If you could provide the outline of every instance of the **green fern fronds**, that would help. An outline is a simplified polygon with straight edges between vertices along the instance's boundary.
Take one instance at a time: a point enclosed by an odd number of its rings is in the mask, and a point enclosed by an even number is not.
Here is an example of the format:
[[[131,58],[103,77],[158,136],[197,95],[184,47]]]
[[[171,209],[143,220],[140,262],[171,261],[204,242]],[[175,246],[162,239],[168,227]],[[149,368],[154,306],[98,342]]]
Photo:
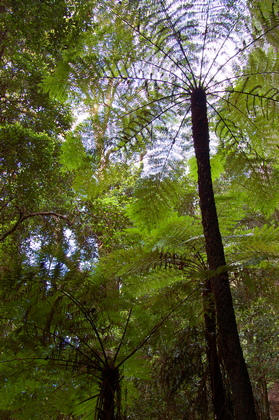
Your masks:
[[[178,185],[174,180],[167,178],[161,179],[155,176],[155,177],[144,178],[138,181],[138,183],[135,189],[133,204],[130,205],[127,211],[128,214],[135,223],[148,230],[155,226],[164,218],[168,215],[170,215],[175,211],[174,209],[179,197]]]

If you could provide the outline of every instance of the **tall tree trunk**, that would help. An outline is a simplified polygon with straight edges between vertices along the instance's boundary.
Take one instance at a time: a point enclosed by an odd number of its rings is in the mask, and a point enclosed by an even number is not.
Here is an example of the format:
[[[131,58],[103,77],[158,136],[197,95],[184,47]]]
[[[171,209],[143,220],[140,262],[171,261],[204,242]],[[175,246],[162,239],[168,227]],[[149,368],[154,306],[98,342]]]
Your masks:
[[[205,329],[205,335],[207,346],[207,356],[210,374],[212,395],[212,400],[214,408],[216,420],[231,420],[234,418],[231,410],[231,406],[228,391],[227,394],[224,386],[222,374],[218,357],[216,338],[216,315],[215,304],[211,284],[211,280],[207,279],[204,286],[203,299]]]
[[[206,247],[207,258],[209,269],[216,272],[219,269],[211,280],[211,284],[216,306],[218,334],[221,352],[230,383],[232,394],[233,407],[236,420],[256,420],[256,415],[251,384],[240,344],[229,283],[228,273],[225,267],[226,265],[223,246],[219,226],[212,184],[209,151],[209,132],[207,115],[206,94],[204,88],[197,88],[192,91],[191,98],[192,128],[194,145],[198,168],[198,183],[201,214]]]

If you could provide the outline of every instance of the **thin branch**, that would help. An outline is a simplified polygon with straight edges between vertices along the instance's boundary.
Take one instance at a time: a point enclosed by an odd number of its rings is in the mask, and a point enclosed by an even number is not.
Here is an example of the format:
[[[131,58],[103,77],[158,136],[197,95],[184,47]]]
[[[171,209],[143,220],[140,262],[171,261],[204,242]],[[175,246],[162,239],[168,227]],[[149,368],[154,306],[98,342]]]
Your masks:
[[[91,357],[87,356],[82,350],[74,345],[69,341],[68,342],[65,338],[54,332],[49,331],[48,333],[55,338],[57,338],[68,346],[72,348],[79,353],[86,359],[88,359],[91,365],[95,365],[97,369],[100,369],[100,367],[97,363],[93,361]],[[26,324],[36,328],[42,331],[45,329],[32,322],[24,320],[24,324]],[[100,355],[99,358],[100,360]]]
[[[152,329],[136,347],[116,366],[117,369],[123,364],[139,350],[151,337],[164,323],[178,308],[190,298],[193,294],[197,292],[200,288],[196,288],[194,291],[176,305],[174,307],[160,322],[155,325]]]
[[[39,212],[31,213],[24,215],[19,209],[19,218],[12,228],[11,228],[6,232],[0,236],[0,242],[2,241],[8,236],[13,233],[24,220],[34,217],[39,216],[52,216],[61,219],[65,220],[69,226],[72,226],[72,223],[67,216],[54,212]]]
[[[128,314],[128,315],[125,326],[121,339],[118,346],[115,354],[113,360],[113,365],[114,365],[117,358],[119,352],[123,343],[127,330],[131,315],[132,311],[132,308],[131,308]]]
[[[239,140],[237,139],[235,135],[231,129],[227,124],[226,122],[222,117],[219,111],[209,102],[207,102],[207,103],[214,111],[218,116],[220,119],[224,124],[229,133],[230,133],[232,139],[233,138],[237,144],[239,144]],[[235,123],[234,126],[236,126]]]
[[[0,242],[4,240],[4,239],[15,231],[22,222],[24,220],[23,217],[22,213],[20,213],[18,221],[16,222],[12,228],[11,228],[6,232],[0,236]]]
[[[161,64],[159,65],[144,59],[141,60],[141,61],[146,64],[153,66],[159,70],[163,70],[167,73],[168,73],[173,76],[177,79],[179,79],[184,85],[184,79],[183,79],[178,75],[174,73],[170,70],[163,67],[162,66]],[[179,87],[184,89],[180,84]],[[190,87],[189,85],[188,89]]]
[[[178,105],[179,105],[182,103],[184,103],[184,100],[179,101],[181,102],[177,102],[168,106],[164,109],[158,114],[153,117],[155,118],[153,118],[144,125],[137,131],[124,142],[119,146],[117,146],[111,151],[117,151],[121,149],[121,148],[125,146],[134,139],[136,139],[136,136],[139,134],[150,125],[157,119],[166,112]]]
[[[213,93],[209,95],[212,96],[213,96],[218,98],[225,102],[229,105],[236,109],[243,117],[247,119],[252,126],[259,132],[260,132],[259,128],[257,126],[251,118],[244,112],[234,104],[224,97],[222,96],[220,96],[214,93]]]
[[[237,93],[242,94],[256,98],[261,99],[269,100],[275,103],[278,103],[279,105],[279,97],[278,95],[278,99],[274,99],[273,96],[275,96],[277,94],[279,95],[279,90],[275,88],[272,88],[272,90],[276,89],[276,92],[271,96],[266,96],[263,94],[257,94],[250,92],[239,91],[234,89],[233,89],[230,91],[227,92],[232,93]],[[219,93],[218,91],[215,93]],[[271,90],[270,88],[269,92]]]
[[[191,108],[191,105],[189,105],[189,106],[181,121],[179,126],[173,139],[171,145],[169,149],[162,168],[161,174],[163,175],[168,159],[173,147],[178,136],[182,127],[184,126],[184,123],[189,112]]]
[[[223,41],[221,45],[217,51],[203,79],[202,84],[206,81],[207,76],[208,76],[220,53],[223,49],[225,44],[231,37],[231,35],[236,25],[242,18],[241,16],[239,19],[237,19],[230,29],[227,35]],[[211,78],[207,84],[206,84],[205,88],[207,89],[209,85],[209,84],[212,79]],[[213,79],[215,76],[214,74],[214,76]]]
[[[167,84],[177,87],[181,88],[181,86],[170,81],[148,77],[128,76],[115,76],[111,75],[113,76],[102,76],[97,80],[107,79],[112,80],[131,81],[147,81],[160,83]],[[179,78],[178,76],[168,70],[163,68],[160,66],[154,65],[154,63],[148,63],[149,65],[153,65],[159,68],[168,72],[173,75],[177,78]]]
[[[143,109],[155,103],[166,99],[170,99],[176,97],[174,96],[181,97],[181,96],[180,92],[179,94],[174,94],[166,96],[161,97],[157,99],[155,99],[140,106],[136,108],[134,108],[128,112],[124,113],[125,114],[120,114],[121,117],[124,117],[132,114],[138,111],[139,110]]]
[[[11,203],[15,198],[16,197],[11,197],[13,198],[9,198],[6,202],[4,201],[0,208],[0,212],[1,211]],[[6,189],[2,188],[0,194],[1,195],[3,200],[4,200],[5,190]]]
[[[193,85],[190,79],[187,74],[177,61],[175,60],[166,52],[141,31],[117,13],[112,9],[112,12],[134,31],[145,40],[148,42],[164,55],[164,57],[168,58],[173,64],[179,68],[187,80],[189,84],[189,87]],[[187,62],[189,62],[188,61],[187,57],[185,57]]]
[[[218,116],[223,123],[230,134],[232,139],[236,142],[235,143],[239,145],[240,143],[238,139],[226,122],[222,117],[221,115],[213,105],[207,102],[208,104],[214,111]],[[241,148],[240,150],[241,154],[244,156],[250,168],[254,171],[254,168],[246,154]],[[255,150],[252,149],[250,145],[250,149],[258,156],[262,159]]]
[[[201,78],[202,80],[202,74],[204,59],[205,51],[205,47],[208,31],[209,9],[210,11],[210,0],[208,0],[207,6],[206,17],[205,28],[203,40],[202,53],[201,61],[200,66],[200,71],[199,78],[201,85],[202,83]]]
[[[106,363],[108,362],[107,357],[101,338],[93,320],[89,313],[85,309],[81,303],[71,294],[70,293],[63,290],[59,291],[64,294],[67,297],[81,310],[85,317],[89,322],[94,332],[101,347]],[[97,352],[94,352],[96,358],[97,357],[103,364],[104,362]]]
[[[245,78],[243,77],[247,77],[261,75],[279,74],[279,71],[260,71],[255,72],[247,73],[242,73],[242,74],[229,77],[226,78],[221,80],[221,81],[216,82],[210,86],[207,85],[208,89],[210,89],[214,88],[214,87],[226,82],[231,82],[231,80],[236,79],[234,80]],[[225,90],[224,92],[226,92]]]
[[[172,30],[176,40],[183,55],[189,70],[194,82],[195,88],[196,86],[197,88],[195,75],[192,69],[192,67],[189,60],[188,59],[183,47],[180,36],[179,32],[177,32],[171,19],[168,13],[167,12],[164,2],[164,0],[160,0],[162,7],[170,26]],[[188,77],[186,73],[185,75],[184,70],[182,72],[186,78],[189,83],[190,88],[192,84],[192,83],[189,77]],[[172,60],[177,67],[180,68],[180,65]]]
[[[88,363],[79,361],[75,361],[68,359],[56,358],[47,356],[45,357],[26,357],[20,358],[22,357],[12,359],[4,360],[0,360],[0,363],[10,363],[18,361],[26,361],[30,360],[33,361],[38,360],[51,361],[55,361],[67,364],[69,363],[75,365],[89,366],[88,365]]]
[[[219,66],[219,67],[215,73],[208,82],[207,85],[208,86],[211,82],[224,67],[240,53],[244,52],[246,50],[255,43],[260,40],[270,32],[278,27],[279,27],[279,24],[276,24],[276,25],[271,28],[270,28],[255,38],[253,40],[243,47],[238,49],[238,51],[227,59],[223,64]]]
[[[86,399],[78,403],[77,405],[80,405],[95,398],[99,397],[100,393],[97,394]]]

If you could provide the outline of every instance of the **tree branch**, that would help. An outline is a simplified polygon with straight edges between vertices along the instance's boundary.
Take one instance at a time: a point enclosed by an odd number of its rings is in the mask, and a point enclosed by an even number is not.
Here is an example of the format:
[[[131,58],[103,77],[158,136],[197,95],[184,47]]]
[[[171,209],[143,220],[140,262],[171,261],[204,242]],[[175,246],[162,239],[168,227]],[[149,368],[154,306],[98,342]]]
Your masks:
[[[15,224],[8,231],[4,233],[0,236],[0,242],[5,241],[6,237],[13,233],[24,220],[34,217],[39,216],[52,216],[61,219],[65,220],[68,225],[72,227],[73,222],[71,222],[67,216],[54,212],[38,212],[26,214],[24,215],[20,210],[19,212],[19,218]]]

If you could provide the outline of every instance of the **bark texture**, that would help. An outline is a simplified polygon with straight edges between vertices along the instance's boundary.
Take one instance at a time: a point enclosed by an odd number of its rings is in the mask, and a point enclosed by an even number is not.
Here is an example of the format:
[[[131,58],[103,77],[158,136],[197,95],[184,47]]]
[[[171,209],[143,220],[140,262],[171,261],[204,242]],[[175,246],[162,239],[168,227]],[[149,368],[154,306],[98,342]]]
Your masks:
[[[119,369],[113,365],[107,364],[103,368],[101,382],[100,394],[97,403],[97,408],[95,418],[97,420],[120,420],[120,397],[121,393],[120,384],[120,376]]]
[[[218,356],[216,337],[216,313],[214,299],[212,291],[210,278],[205,282],[203,296],[204,317],[205,327],[205,335],[207,346],[207,357],[209,366],[212,395],[212,401],[214,408],[216,420],[232,420],[234,417],[232,411],[231,402],[229,396],[229,392],[226,392],[225,386],[224,386],[220,363]]]
[[[206,96],[206,91],[202,88],[197,88],[192,91],[191,98],[192,128],[195,152],[198,168],[198,183],[201,214],[206,247],[207,258],[209,269],[218,272],[210,281],[215,302],[217,317],[218,336],[221,354],[231,386],[233,408],[236,420],[257,420],[251,384],[240,344],[235,317],[231,292],[230,290],[229,281],[224,252],[218,221],[212,184],[209,151],[209,132],[207,115]]]

